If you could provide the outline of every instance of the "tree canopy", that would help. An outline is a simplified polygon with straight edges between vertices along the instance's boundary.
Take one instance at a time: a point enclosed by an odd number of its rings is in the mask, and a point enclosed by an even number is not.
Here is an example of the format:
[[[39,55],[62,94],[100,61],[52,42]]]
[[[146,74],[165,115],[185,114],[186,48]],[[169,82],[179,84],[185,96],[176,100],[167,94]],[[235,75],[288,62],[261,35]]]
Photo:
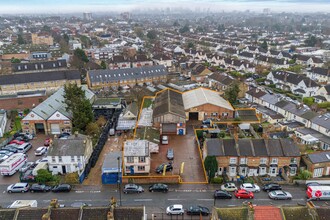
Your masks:
[[[89,61],[87,56],[84,51],[85,50],[83,50],[79,48],[77,48],[74,52],[74,54],[77,58],[86,63]]]
[[[179,31],[180,33],[184,33],[189,32],[189,27],[187,23],[186,25],[179,29]]]
[[[218,167],[218,163],[215,156],[207,156],[204,161],[204,163],[205,169],[209,177],[209,181],[210,180],[213,178],[214,178],[216,171],[217,173]]]
[[[92,110],[92,106],[88,99],[86,98],[85,93],[77,84],[67,84],[69,85],[65,85],[64,89],[65,93],[64,98],[65,98],[66,110],[72,112],[72,117],[73,131],[77,131],[83,133],[86,131],[86,126],[90,123],[94,121],[93,111]]]
[[[240,91],[240,89],[238,83],[234,83],[232,86],[227,89],[226,90],[224,94],[225,98],[232,104],[235,104],[237,102],[237,98]]]
[[[266,41],[264,40],[262,44],[260,45],[261,47],[262,48],[266,50],[268,50],[268,45]]]
[[[150,30],[149,32],[148,30],[147,37],[151,40],[153,40],[157,38],[157,31],[155,30]]]

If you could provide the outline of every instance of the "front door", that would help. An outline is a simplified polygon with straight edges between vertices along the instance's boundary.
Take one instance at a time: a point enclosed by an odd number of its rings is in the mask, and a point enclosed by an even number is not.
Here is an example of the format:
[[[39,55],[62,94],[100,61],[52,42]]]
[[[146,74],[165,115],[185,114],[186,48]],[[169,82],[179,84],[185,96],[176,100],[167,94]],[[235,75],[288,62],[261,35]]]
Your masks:
[[[269,174],[271,176],[276,176],[277,174],[277,167],[272,167],[268,170],[270,171]]]
[[[230,168],[229,173],[229,175],[232,176],[236,176],[236,167],[230,167],[229,170]]]
[[[249,168],[245,167],[240,167],[240,175],[245,176],[246,176],[247,172],[247,169]]]
[[[64,164],[62,167],[62,173],[65,174],[66,174],[66,166]]]

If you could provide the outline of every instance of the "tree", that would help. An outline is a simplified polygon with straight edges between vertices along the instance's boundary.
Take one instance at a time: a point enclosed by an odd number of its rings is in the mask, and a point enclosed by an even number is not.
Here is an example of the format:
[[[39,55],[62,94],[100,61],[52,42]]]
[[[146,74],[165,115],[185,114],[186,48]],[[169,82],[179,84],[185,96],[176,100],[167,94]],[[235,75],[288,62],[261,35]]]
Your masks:
[[[49,32],[51,32],[51,28],[49,26],[45,25],[44,25],[42,29],[42,31]]]
[[[260,45],[261,47],[262,48],[266,50],[268,50],[268,45],[266,41],[264,40],[262,44]]]
[[[74,52],[74,56],[75,56],[81,60],[82,61],[86,63],[89,61],[87,56],[84,51],[85,50],[83,50],[79,48],[77,48]]]
[[[86,98],[85,93],[77,84],[69,84],[64,86],[65,95],[64,95],[66,107],[66,110],[71,112],[73,117],[72,116],[73,131],[76,131],[84,133],[86,130],[87,125],[92,122],[93,122],[94,119],[91,102]]]
[[[312,173],[311,172],[307,170],[304,170],[302,171],[298,174],[297,179],[303,180],[307,180],[311,178],[312,177]]]
[[[136,27],[134,30],[135,33],[137,37],[142,38],[144,38],[144,33],[142,28],[140,27]]]
[[[101,65],[102,70],[103,69],[106,69],[107,68],[106,63],[104,60],[102,60],[100,65]]]
[[[25,41],[21,34],[19,34],[17,39],[17,43],[20,44],[25,44]]]
[[[36,181],[39,183],[41,183],[45,184],[45,183],[53,180],[53,176],[51,172],[45,169],[41,169],[37,171]]]
[[[225,28],[224,24],[219,24],[217,28],[219,32],[221,32],[225,31]]]
[[[209,183],[211,179],[214,178],[216,171],[217,173],[218,167],[218,163],[215,156],[207,156],[204,161],[204,163],[205,169],[207,173],[209,178]]]
[[[240,91],[239,85],[238,83],[234,83],[231,87],[227,88],[224,94],[225,98],[232,104],[235,104],[237,102],[237,98]]]
[[[92,137],[97,137],[99,136],[101,132],[100,128],[97,123],[93,122],[89,123],[86,127],[86,134]]]
[[[99,127],[103,127],[106,123],[108,121],[106,119],[102,114],[97,120],[96,122]]]
[[[80,39],[82,43],[85,47],[85,48],[89,48],[91,45],[91,41],[89,37],[82,35],[81,34]]]
[[[187,23],[185,26],[179,29],[179,30],[180,33],[184,33],[189,32],[190,28],[189,30],[189,27]]]
[[[314,103],[314,98],[312,97],[304,97],[303,99],[303,103],[309,106],[313,105]]]
[[[19,63],[22,61],[20,59],[12,57],[11,59],[11,63]]]
[[[192,42],[188,42],[187,46],[189,47],[187,48],[195,48],[194,43]]]
[[[149,32],[148,30],[147,37],[151,40],[153,40],[157,38],[157,34],[156,30],[150,30]]]
[[[307,38],[304,42],[306,46],[314,47],[315,46],[321,46],[322,42],[322,40],[318,38],[317,39],[314,35],[310,35],[312,36],[309,36],[309,38]]]

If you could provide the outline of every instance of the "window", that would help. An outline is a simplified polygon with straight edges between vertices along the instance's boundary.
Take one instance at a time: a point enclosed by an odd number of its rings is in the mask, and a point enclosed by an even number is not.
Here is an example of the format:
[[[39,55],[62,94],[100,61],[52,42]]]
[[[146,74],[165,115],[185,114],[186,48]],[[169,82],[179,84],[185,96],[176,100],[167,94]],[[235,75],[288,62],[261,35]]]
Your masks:
[[[56,162],[55,156],[52,156],[51,160],[53,161],[51,162]]]
[[[237,158],[230,158],[230,164],[236,164],[237,162]]]
[[[62,158],[63,157],[59,156],[59,162],[62,162]]]
[[[320,177],[324,174],[323,173],[324,168],[316,168],[315,170],[314,168],[313,177]]]
[[[273,164],[277,164],[278,162],[278,158],[272,158],[271,163]]]
[[[297,163],[297,159],[295,158],[291,158],[290,163],[292,164],[296,164]]]
[[[296,175],[297,167],[290,167],[290,175]]]
[[[145,163],[145,157],[139,157],[139,163]]]
[[[240,158],[240,164],[247,164],[247,158]]]
[[[130,156],[128,157],[127,158],[127,163],[134,163],[134,157]]]
[[[223,111],[222,116],[228,116],[228,113],[224,112]]]
[[[125,166],[125,170],[128,171],[130,171],[130,166]]]
[[[267,158],[260,158],[260,164],[266,164],[267,162]]]
[[[73,156],[71,156],[71,162],[75,162],[75,157]]]
[[[29,122],[24,122],[24,125],[29,125]]]
[[[64,124],[70,124],[70,121],[64,121]]]
[[[57,169],[57,166],[53,166],[53,169]]]
[[[267,173],[266,168],[267,167],[260,167],[259,170],[259,175],[266,175],[266,171]]]
[[[145,171],[145,166],[138,166],[138,171]]]

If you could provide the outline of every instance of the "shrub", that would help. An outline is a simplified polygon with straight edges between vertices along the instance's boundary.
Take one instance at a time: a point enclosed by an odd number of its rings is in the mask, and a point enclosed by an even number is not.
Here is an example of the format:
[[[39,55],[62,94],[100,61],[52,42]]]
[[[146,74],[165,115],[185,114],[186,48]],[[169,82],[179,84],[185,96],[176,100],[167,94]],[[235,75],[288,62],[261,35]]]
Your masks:
[[[79,184],[79,177],[77,172],[73,172],[75,173],[70,173],[66,174],[64,178],[64,182],[71,185],[74,184]]]
[[[45,169],[41,169],[37,171],[37,175],[36,178],[35,178],[38,183],[42,183],[45,184],[46,182],[53,181],[53,176],[51,172]]]
[[[224,131],[221,131],[218,135],[219,138],[224,138],[226,134]]]
[[[222,184],[223,182],[223,178],[218,176],[219,177],[215,177],[211,179],[211,183],[216,184]]]
[[[251,177],[246,177],[248,178],[244,179],[244,183],[249,183],[254,184],[254,179]]]

